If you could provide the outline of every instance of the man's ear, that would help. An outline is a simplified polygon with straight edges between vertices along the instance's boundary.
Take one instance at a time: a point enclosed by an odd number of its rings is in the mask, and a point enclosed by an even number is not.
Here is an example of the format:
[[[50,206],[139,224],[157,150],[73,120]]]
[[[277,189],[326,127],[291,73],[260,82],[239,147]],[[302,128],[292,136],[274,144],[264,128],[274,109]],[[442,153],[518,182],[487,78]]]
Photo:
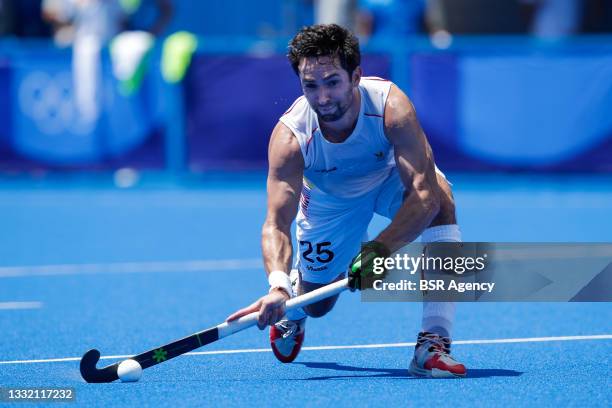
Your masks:
[[[353,86],[355,87],[359,85],[361,77],[362,77],[362,71],[360,66],[359,66],[355,68],[352,74],[352,78],[351,78]]]

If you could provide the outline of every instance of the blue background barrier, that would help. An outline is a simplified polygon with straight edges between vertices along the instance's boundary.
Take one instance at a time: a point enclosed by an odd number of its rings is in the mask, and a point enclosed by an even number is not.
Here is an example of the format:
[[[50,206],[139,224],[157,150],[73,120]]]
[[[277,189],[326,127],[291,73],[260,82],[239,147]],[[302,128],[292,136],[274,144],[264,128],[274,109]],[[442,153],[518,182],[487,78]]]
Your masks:
[[[420,119],[440,164],[454,170],[524,169],[529,170],[608,171],[612,170],[612,79],[612,54],[567,52],[551,55],[534,55],[529,52],[500,54],[476,53],[434,55],[418,54],[412,57],[412,81],[411,94]]]
[[[104,60],[102,64],[103,79],[101,84],[100,115],[94,120],[85,120],[75,105],[74,91],[70,53],[49,49],[11,54],[9,65],[0,71],[0,92],[6,95],[10,104],[2,106],[1,116],[8,118],[2,130],[5,153],[9,149],[24,158],[55,166],[71,166],[95,163],[121,156],[141,145],[153,133],[156,116],[152,105],[155,100],[152,81],[146,81],[140,92],[131,96],[120,95],[118,83],[111,74],[108,61]]]
[[[189,150],[189,165],[191,169],[198,170],[213,168],[260,167],[265,166],[269,136],[278,119],[302,93],[298,79],[284,56],[272,56],[264,58],[237,56],[201,56],[196,58],[186,83],[187,131]],[[389,65],[387,58],[376,55],[366,55],[362,61],[364,72],[388,77]]]
[[[284,55],[287,40],[267,41],[246,38],[230,41],[223,38],[203,38],[186,79],[179,87],[166,85],[160,79],[157,53],[153,58],[148,74],[140,91],[130,97],[120,94],[118,83],[112,76],[107,55],[103,59],[103,93],[100,118],[91,124],[81,120],[74,103],[70,53],[46,47],[4,43],[0,55],[0,116],[4,125],[0,131],[0,157],[4,168],[19,167],[24,161],[40,167],[98,167],[135,166],[184,168],[197,172],[213,169],[265,168],[268,137],[278,118],[300,94],[299,84]],[[413,100],[420,120],[434,149],[438,165],[445,170],[593,171],[610,172],[612,168],[612,48],[609,37],[588,37],[560,42],[539,42],[523,37],[489,38],[458,38],[448,49],[437,49],[426,38],[416,37],[411,39],[372,42],[364,45],[363,73],[390,78],[406,91]]]
[[[99,115],[93,120],[85,120],[76,106],[71,65],[73,57],[69,51],[54,49],[45,44],[35,43],[19,46],[8,42],[0,54],[4,56],[0,71],[0,92],[4,96],[0,105],[0,115],[3,125],[0,131],[0,170],[18,169],[101,169],[131,165],[139,167],[163,168],[164,162],[159,133],[165,119],[161,116],[162,85],[155,58],[149,73],[138,92],[128,96],[120,92],[119,82],[112,75],[108,55],[104,53],[101,64],[102,76],[99,101]]]

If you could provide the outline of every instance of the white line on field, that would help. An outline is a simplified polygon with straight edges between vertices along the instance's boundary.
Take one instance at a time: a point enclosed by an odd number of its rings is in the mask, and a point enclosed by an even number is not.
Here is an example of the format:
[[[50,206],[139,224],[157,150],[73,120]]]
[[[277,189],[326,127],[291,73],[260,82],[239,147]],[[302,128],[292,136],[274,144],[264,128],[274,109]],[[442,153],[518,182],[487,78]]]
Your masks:
[[[14,310],[33,309],[37,309],[42,307],[43,303],[38,301],[22,301],[18,302],[0,302],[0,310]]]
[[[536,342],[569,341],[594,340],[612,340],[612,334],[605,334],[601,335],[562,336],[550,337],[512,338],[504,339],[459,340],[452,343],[454,344],[470,345],[477,344],[525,343]],[[357,349],[386,348],[390,348],[411,347],[415,345],[414,341],[404,343],[390,343],[358,345],[318,346],[313,346],[303,347],[302,350],[307,351],[332,350]],[[194,356],[205,355],[236,354],[241,353],[254,353],[271,352],[270,348],[262,348],[258,349],[246,349],[220,350],[184,353],[187,355]],[[81,357],[70,357],[68,358],[25,360],[0,361],[0,364],[22,364],[41,363],[64,362],[79,361]],[[124,359],[132,356],[130,355],[115,355],[111,356],[104,356],[100,359]]]
[[[72,275],[119,273],[143,273],[166,272],[199,272],[263,268],[261,259],[253,258],[251,259],[200,260],[170,261],[138,262],[104,263],[70,264],[19,266],[6,266],[0,267],[0,278],[13,277],[38,276]]]

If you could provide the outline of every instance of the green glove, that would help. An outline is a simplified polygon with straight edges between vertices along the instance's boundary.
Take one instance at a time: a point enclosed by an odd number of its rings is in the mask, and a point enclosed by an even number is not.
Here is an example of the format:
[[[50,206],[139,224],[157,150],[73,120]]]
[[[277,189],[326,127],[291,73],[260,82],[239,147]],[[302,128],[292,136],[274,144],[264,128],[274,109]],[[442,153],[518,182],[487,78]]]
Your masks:
[[[390,252],[385,245],[377,241],[370,241],[362,244],[362,248],[359,254],[354,257],[349,268],[349,279],[348,284],[352,292],[357,289],[362,290],[362,282],[365,278],[372,277],[375,275],[373,271],[375,258],[386,258],[390,256]],[[382,278],[384,274],[384,271],[383,274],[376,274]]]

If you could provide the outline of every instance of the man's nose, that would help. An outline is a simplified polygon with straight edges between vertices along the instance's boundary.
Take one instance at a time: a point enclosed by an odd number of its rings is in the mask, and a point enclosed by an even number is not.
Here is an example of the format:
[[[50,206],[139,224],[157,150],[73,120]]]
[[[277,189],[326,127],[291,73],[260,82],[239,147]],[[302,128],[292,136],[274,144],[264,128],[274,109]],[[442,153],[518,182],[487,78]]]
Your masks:
[[[328,92],[324,90],[320,90],[317,96],[317,103],[320,105],[325,105],[330,101],[330,97]]]

